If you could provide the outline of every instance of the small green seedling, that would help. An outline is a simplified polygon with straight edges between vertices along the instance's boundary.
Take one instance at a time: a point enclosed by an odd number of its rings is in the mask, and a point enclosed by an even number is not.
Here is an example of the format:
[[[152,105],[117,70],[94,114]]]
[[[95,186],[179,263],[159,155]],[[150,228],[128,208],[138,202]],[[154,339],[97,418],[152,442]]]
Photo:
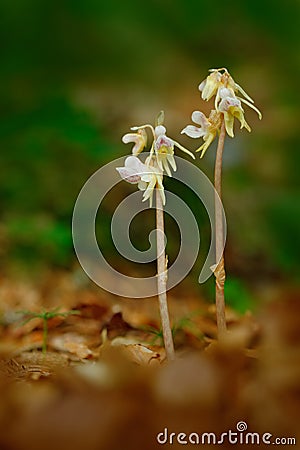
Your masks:
[[[74,310],[63,312],[59,312],[60,306],[51,311],[48,311],[43,308],[42,312],[39,313],[26,310],[18,312],[27,317],[22,324],[23,325],[36,318],[39,318],[43,320],[43,332],[42,353],[46,354],[47,350],[48,334],[48,320],[57,317],[67,317],[71,315],[76,315],[80,314],[80,311]]]

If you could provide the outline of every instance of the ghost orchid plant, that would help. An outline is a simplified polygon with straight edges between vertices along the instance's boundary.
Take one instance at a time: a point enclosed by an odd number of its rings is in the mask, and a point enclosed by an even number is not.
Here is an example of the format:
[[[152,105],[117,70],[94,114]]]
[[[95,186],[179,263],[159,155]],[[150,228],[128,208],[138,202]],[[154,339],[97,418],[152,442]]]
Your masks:
[[[164,114],[162,111],[158,116],[154,127],[148,124],[132,127],[131,132],[124,135],[122,140],[125,144],[133,142],[132,155],[127,157],[123,167],[116,168],[122,179],[132,184],[137,184],[138,189],[144,192],[142,201],[149,200],[151,208],[153,201],[153,194],[156,193],[156,221],[157,243],[157,275],[159,306],[165,347],[168,360],[174,360],[174,346],[170,323],[167,301],[167,258],[165,254],[164,233],[164,220],[163,207],[166,202],[163,183],[164,174],[172,176],[171,169],[176,170],[176,164],[174,156],[174,148],[176,147],[194,158],[194,155],[174,140],[167,136],[167,131],[164,125]],[[151,136],[150,154],[143,163],[139,158],[140,153],[146,148],[148,141],[148,137],[147,130]]]
[[[203,100],[208,101],[214,97],[214,107],[207,118],[201,111],[194,111],[192,114],[192,121],[197,125],[188,125],[180,132],[194,138],[203,138],[204,143],[195,151],[201,151],[201,159],[217,135],[219,136],[215,163],[215,170],[214,179],[216,194],[221,200],[222,159],[225,137],[227,133],[232,139],[234,136],[233,126],[235,117],[240,123],[240,128],[246,128],[250,133],[251,129],[245,119],[242,104],[244,104],[256,111],[260,120],[262,117],[261,112],[254,106],[254,102],[250,96],[236,83],[225,67],[220,69],[211,69],[210,74],[205,80],[200,83],[199,88]],[[215,201],[216,254],[216,259],[221,259],[212,267],[216,280],[216,307],[217,323],[219,336],[223,334],[226,330],[225,304],[224,293],[225,273],[223,251],[224,247],[223,236],[223,228],[222,213],[219,202]]]

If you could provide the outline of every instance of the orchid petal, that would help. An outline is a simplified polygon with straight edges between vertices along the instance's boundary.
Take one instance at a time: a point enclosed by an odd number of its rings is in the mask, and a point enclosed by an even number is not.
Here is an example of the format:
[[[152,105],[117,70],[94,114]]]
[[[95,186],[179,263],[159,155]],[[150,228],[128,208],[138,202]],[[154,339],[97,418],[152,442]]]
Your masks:
[[[138,189],[142,191],[145,191],[147,187],[147,183],[145,181],[141,180],[138,184]]]
[[[249,132],[251,132],[251,128],[250,127],[246,121],[244,117],[244,113],[242,109],[240,108],[234,108],[232,115],[237,118],[240,122],[241,125],[240,128],[241,129],[245,127]]]
[[[149,199],[149,198],[152,199],[153,191],[156,184],[156,178],[154,175],[149,183],[147,188],[144,193],[143,198],[143,202]]]
[[[215,133],[210,133],[207,137],[207,138],[204,143],[200,148],[195,151],[197,152],[202,151],[200,157],[201,159],[204,155],[206,151],[210,145],[213,141],[215,137]]]
[[[206,78],[206,82],[204,87],[202,91],[202,95],[201,95],[204,100],[209,101],[213,95],[215,95],[216,92],[218,88],[221,77],[221,76],[218,71],[214,71]]]
[[[204,114],[200,111],[194,111],[191,116],[193,122],[194,122],[200,125],[204,128],[207,127],[208,123],[208,120]]]
[[[162,125],[158,125],[157,127],[156,125],[154,132],[155,130],[155,135],[158,137],[162,135],[165,135],[166,133],[166,128]]]
[[[135,184],[142,180],[148,181],[144,179],[150,176],[148,175],[152,173],[151,169],[140,161],[136,156],[128,156],[125,161],[124,167],[116,168],[122,178],[126,181],[130,183]]]
[[[162,164],[164,168],[165,171],[169,177],[173,177],[172,176],[168,163],[168,161],[166,157],[165,156],[162,160]]]
[[[142,173],[146,170],[145,169],[147,170],[147,166],[141,162],[139,158],[135,156],[128,156],[125,161],[125,167],[134,169],[135,170],[140,173]]]
[[[240,101],[246,104],[255,111],[256,111],[258,115],[260,120],[262,119],[262,114],[259,110],[258,108],[257,108],[251,103],[244,99],[240,97],[238,97]]]
[[[175,160],[173,155],[169,154],[167,155],[167,159],[170,165],[175,172],[177,169]]]
[[[175,146],[177,147],[185,153],[192,157],[194,160],[195,158],[194,154],[180,144],[176,141],[173,141]]]
[[[139,130],[138,133],[129,133],[125,134],[122,138],[122,140],[125,144],[133,142],[135,144],[132,149],[132,153],[133,155],[137,155],[143,150],[147,143],[147,135],[145,131],[146,130]]]
[[[164,170],[163,165],[163,158],[165,157],[158,157],[157,155],[156,161],[158,166],[161,171],[163,171]]]
[[[206,79],[205,79],[199,84],[198,89],[202,92],[205,87],[206,83]]]
[[[136,131],[141,129],[150,128],[152,130],[153,130],[153,126],[149,124],[145,124],[145,125],[138,126],[134,126],[130,128],[132,131]]]
[[[153,126],[149,124],[146,124],[144,125],[131,127],[132,132],[133,131],[136,131],[141,130],[146,128],[150,128],[151,131],[154,138],[155,138],[155,134]]]
[[[233,91],[232,90],[228,88],[223,87],[218,90],[218,91],[220,98],[223,99],[226,97],[233,97],[235,96]]]
[[[252,103],[254,103],[254,100],[245,92],[241,86],[236,83],[234,83],[236,90],[240,92],[244,97]]]
[[[149,183],[151,180],[153,176],[153,171],[150,171],[150,167],[148,171],[149,172],[144,172],[141,176],[141,180],[144,182]]]
[[[157,137],[157,138],[154,145],[156,151],[160,151],[158,150],[162,147],[166,147],[168,149],[173,150],[174,144],[173,140],[168,137],[164,134],[162,134]]]
[[[140,182],[141,178],[136,172],[134,169],[132,169],[124,167],[119,167],[121,168],[116,168],[116,169],[119,173],[122,179],[132,184],[136,184]]]
[[[241,108],[241,103],[239,99],[235,97],[230,97],[226,96],[228,97],[223,98],[220,103],[219,106],[219,111],[224,112],[226,112],[230,109],[228,108],[234,107]]]
[[[224,116],[225,126],[227,134],[231,137],[234,137],[233,127],[234,123],[234,116],[231,114],[227,112],[224,112]]]
[[[181,134],[185,134],[192,138],[199,138],[204,136],[205,134],[206,133],[202,129],[192,125],[187,125],[181,132]]]
[[[130,142],[135,142],[136,140],[136,135],[137,137],[136,133],[129,133],[125,134],[122,138],[122,142],[126,144]]]

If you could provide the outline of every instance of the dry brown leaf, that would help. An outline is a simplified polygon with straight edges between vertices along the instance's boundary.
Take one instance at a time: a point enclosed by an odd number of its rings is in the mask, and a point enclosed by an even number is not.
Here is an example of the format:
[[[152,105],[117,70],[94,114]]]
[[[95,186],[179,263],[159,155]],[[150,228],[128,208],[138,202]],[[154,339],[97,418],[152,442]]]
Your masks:
[[[65,333],[52,337],[50,341],[51,347],[59,351],[67,351],[75,355],[80,359],[88,358],[93,356],[93,352],[88,348],[86,337],[82,336],[75,333]]]
[[[161,354],[151,350],[147,347],[141,344],[131,344],[127,345],[122,345],[122,349],[126,356],[133,362],[139,365],[147,366],[151,364],[160,365],[163,359]]]
[[[74,354],[80,358],[81,359],[85,359],[90,357],[93,356],[93,352],[84,344],[83,343],[69,342],[65,342],[64,346],[65,350],[69,351],[70,353]]]

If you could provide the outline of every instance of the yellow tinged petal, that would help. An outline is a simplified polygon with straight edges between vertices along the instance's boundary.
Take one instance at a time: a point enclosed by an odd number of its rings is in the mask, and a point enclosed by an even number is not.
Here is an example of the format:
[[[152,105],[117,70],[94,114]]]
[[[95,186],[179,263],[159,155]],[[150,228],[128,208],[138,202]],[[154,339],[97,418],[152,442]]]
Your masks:
[[[239,120],[241,125],[240,128],[241,129],[245,127],[250,133],[251,131],[251,129],[245,119],[243,110],[240,108],[236,107],[234,108],[230,108],[230,113]]]
[[[219,78],[220,76],[218,72],[214,72],[206,78],[206,82],[202,92],[202,98],[207,101],[211,99],[211,98],[216,92],[218,88],[219,84]]]
[[[224,112],[224,116],[225,126],[227,134],[231,137],[234,137],[233,127],[234,123],[234,117],[231,113],[227,112]]]
[[[206,151],[213,141],[215,137],[216,133],[209,133],[206,138],[204,143],[201,147],[196,150],[196,152],[201,151],[203,151],[202,152],[200,156],[201,159],[204,155]]]
[[[258,115],[260,120],[262,119],[262,114],[259,110],[259,109],[254,106],[253,104],[246,100],[242,98],[238,97],[237,97],[240,101],[246,104],[255,111],[256,111]]]
[[[190,156],[194,159],[195,159],[195,157],[193,153],[188,150],[176,141],[173,140],[175,146],[177,147],[184,152]]]
[[[254,103],[254,100],[245,92],[241,86],[234,82],[234,83],[236,90],[240,92],[246,99],[252,103]]]

